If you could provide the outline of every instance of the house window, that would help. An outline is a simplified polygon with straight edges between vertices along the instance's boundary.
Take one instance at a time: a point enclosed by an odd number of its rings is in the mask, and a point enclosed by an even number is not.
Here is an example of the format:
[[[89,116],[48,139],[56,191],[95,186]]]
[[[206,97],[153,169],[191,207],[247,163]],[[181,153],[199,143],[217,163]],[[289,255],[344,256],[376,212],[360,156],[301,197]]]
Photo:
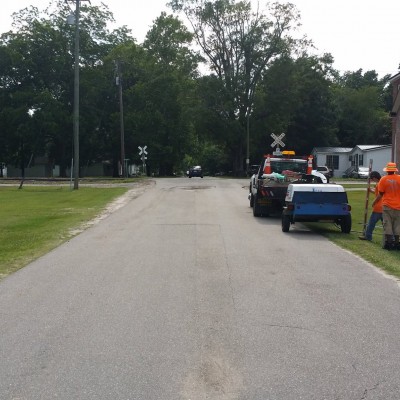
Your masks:
[[[327,155],[326,158],[326,165],[333,170],[335,170],[339,169],[339,156],[337,155]]]
[[[359,160],[358,164],[359,166],[363,166],[363,154],[359,154]]]

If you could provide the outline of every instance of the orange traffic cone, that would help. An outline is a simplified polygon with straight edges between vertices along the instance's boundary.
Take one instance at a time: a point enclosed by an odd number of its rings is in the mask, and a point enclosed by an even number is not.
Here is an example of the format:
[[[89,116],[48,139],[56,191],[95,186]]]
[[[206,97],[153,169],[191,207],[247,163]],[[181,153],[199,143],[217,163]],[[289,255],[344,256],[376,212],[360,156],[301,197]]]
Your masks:
[[[308,158],[307,172],[305,173],[310,174],[312,173],[312,165],[313,157],[311,154]]]
[[[264,169],[264,173],[267,174],[271,174],[271,170],[270,155],[267,155],[267,156]]]

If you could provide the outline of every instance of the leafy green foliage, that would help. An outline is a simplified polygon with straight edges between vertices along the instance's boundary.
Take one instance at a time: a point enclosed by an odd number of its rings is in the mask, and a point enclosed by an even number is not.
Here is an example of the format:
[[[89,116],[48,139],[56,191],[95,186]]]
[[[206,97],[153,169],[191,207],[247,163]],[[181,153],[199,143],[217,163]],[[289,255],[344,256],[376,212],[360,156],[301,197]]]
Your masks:
[[[388,104],[385,105],[385,88],[388,77],[378,80],[377,75],[374,71],[368,71],[363,75],[361,69],[353,73],[347,73],[339,80],[338,85],[333,88],[337,113],[338,139],[343,146],[352,146],[362,143],[370,143],[389,144],[391,140],[391,122],[387,112],[388,108]]]
[[[272,3],[265,11],[253,12],[250,2],[230,0],[205,1],[199,0],[172,0],[171,5],[176,15],[160,14],[147,34],[143,44],[138,45],[126,27],[108,30],[114,17],[106,5],[95,6],[86,2],[82,3],[80,18],[80,161],[82,165],[105,162],[113,165],[114,176],[118,174],[118,162],[121,156],[121,109],[123,105],[122,119],[125,125],[125,155],[130,163],[141,164],[137,147],[147,145],[149,153],[147,162],[150,172],[169,175],[186,169],[188,160],[202,164],[210,171],[231,170],[236,174],[243,174],[248,150],[252,165],[270,147],[270,133],[286,133],[286,145],[301,154],[308,154],[314,146],[353,146],[357,144],[385,144],[391,142],[391,123],[388,113],[392,105],[392,95],[387,76],[379,80],[375,71],[349,71],[342,75],[333,69],[333,56],[329,53],[318,57],[308,55],[309,43],[306,39],[293,39],[301,17],[293,4]],[[60,165],[61,173],[65,177],[73,155],[72,124],[74,81],[74,27],[65,22],[71,11],[71,4],[61,0],[52,0],[43,12],[31,6],[14,14],[14,29],[0,36],[0,161],[23,169],[38,157],[47,158],[50,172],[55,164]],[[123,104],[119,100],[119,87],[116,83],[117,62],[120,66]],[[177,17],[182,11],[190,22],[189,28]]]

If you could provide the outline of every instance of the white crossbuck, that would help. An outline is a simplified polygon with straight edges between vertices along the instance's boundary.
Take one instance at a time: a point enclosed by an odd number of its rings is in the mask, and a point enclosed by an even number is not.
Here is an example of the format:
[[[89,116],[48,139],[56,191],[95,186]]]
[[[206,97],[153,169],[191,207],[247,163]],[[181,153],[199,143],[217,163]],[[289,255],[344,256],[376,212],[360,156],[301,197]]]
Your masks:
[[[275,141],[271,144],[271,148],[272,147],[278,146],[285,147],[285,143],[281,140],[286,136],[284,135],[286,134],[282,133],[278,136],[273,133],[272,132],[271,136],[274,140]]]

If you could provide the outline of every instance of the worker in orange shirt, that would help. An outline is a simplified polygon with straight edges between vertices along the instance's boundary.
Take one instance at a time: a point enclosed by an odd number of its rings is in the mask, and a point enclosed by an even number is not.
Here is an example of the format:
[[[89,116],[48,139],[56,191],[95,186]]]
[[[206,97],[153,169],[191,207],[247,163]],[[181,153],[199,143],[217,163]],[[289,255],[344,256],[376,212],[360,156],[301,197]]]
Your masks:
[[[373,205],[372,211],[365,230],[364,235],[358,237],[361,240],[365,240],[372,241],[372,234],[378,221],[383,221],[382,212],[382,199],[378,201]],[[378,186],[379,180],[380,182],[381,177],[380,173],[376,171],[372,171],[370,175],[370,179],[375,183],[375,188],[369,188],[370,191],[375,194],[375,198],[379,195]]]
[[[389,250],[400,249],[399,239],[400,233],[400,175],[397,174],[398,170],[396,163],[390,161],[383,170],[387,175],[382,177],[379,182],[378,187],[379,193],[372,204],[373,206],[382,199],[382,207],[383,225],[385,237],[383,248]]]

